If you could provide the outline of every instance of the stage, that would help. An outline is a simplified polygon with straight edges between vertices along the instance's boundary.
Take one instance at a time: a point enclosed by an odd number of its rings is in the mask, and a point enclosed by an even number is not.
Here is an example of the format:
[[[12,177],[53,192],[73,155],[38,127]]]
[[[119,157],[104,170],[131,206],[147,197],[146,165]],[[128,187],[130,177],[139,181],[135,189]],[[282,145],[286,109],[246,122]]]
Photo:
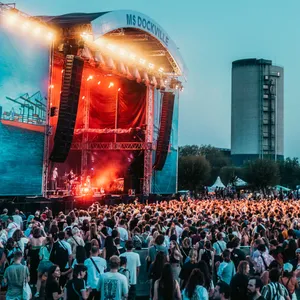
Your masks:
[[[17,10],[15,6],[0,4],[1,25],[0,30],[1,38],[8,46],[0,50],[0,54],[7,62],[0,67],[8,72],[2,81],[1,91],[6,100],[0,103],[0,140],[5,141],[5,155],[0,158],[0,166],[3,170],[0,182],[0,196],[43,195],[46,200],[50,196],[52,201],[64,201],[72,203],[87,203],[86,197],[101,201],[108,195],[141,195],[147,197],[153,194],[171,195],[177,193],[178,127],[179,95],[183,90],[182,81],[186,80],[187,70],[177,47],[165,30],[151,18],[140,13],[128,10],[94,13],[74,13],[58,16],[45,16],[33,19]],[[20,59],[28,64],[23,70],[13,59],[17,55],[11,56],[11,48],[18,49]],[[73,200],[54,200],[53,194],[66,195],[58,190],[66,190]],[[19,26],[25,31],[34,30],[34,35],[26,38],[15,30]],[[22,136],[23,150],[18,147],[19,131]],[[39,66],[43,66],[37,74],[33,71]],[[118,201],[127,197],[114,197]],[[13,87],[8,82],[15,82]]]

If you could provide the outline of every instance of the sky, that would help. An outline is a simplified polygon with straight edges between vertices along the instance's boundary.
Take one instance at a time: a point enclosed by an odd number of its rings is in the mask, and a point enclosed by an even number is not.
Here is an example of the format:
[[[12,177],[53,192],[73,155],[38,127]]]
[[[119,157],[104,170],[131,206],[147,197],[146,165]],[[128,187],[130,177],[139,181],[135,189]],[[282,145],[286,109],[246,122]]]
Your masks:
[[[111,0],[107,1],[93,0],[80,1],[76,0],[16,0],[17,8],[31,15],[51,15],[75,12],[94,12],[125,9],[136,10],[149,16],[162,26],[179,48],[189,70],[188,82],[184,83],[185,88],[180,97],[179,128],[179,144],[210,144],[217,147],[230,148],[231,116],[231,64],[234,60],[246,58],[262,58],[272,60],[274,64],[284,67],[285,99],[284,125],[285,129],[285,157],[300,157],[300,144],[298,140],[300,129],[298,118],[300,106],[300,72],[300,20],[299,16],[300,6],[299,0],[201,0],[180,1],[176,0]]]

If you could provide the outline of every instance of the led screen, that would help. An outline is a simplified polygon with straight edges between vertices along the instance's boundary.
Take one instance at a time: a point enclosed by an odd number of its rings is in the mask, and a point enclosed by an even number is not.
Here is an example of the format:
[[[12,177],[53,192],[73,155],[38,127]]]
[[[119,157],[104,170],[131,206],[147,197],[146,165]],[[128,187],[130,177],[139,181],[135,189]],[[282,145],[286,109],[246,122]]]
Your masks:
[[[42,36],[38,37],[34,35],[12,26],[8,27],[4,24],[0,22],[0,142],[0,195],[40,195],[42,192],[43,164],[46,116],[47,104],[47,97],[49,70],[49,46]]]

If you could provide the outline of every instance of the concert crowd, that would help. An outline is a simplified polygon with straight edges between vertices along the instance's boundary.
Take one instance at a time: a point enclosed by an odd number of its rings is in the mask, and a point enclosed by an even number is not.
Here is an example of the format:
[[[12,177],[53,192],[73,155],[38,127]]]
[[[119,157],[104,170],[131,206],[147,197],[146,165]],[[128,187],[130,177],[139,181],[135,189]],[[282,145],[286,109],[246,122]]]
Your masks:
[[[300,277],[300,201],[234,200],[205,200],[171,201],[152,204],[135,203],[106,206],[95,203],[86,210],[73,210],[68,213],[61,212],[55,216],[49,208],[31,215],[26,216],[17,209],[11,213],[5,208],[0,216],[0,272],[2,277],[1,288],[8,300],[30,299],[30,292],[33,299],[64,299],[68,300],[87,299],[115,300],[120,299],[137,299],[137,292],[141,276],[146,276],[149,288],[147,299],[160,300],[178,299],[189,300],[206,299],[293,300],[297,299]]]

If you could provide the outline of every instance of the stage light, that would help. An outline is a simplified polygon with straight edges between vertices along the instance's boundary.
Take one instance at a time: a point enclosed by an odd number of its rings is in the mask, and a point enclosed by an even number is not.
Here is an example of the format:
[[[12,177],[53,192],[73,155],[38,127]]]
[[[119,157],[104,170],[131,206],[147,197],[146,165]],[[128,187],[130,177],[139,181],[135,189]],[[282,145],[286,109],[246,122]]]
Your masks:
[[[118,91],[121,91],[121,88],[118,88]]]
[[[86,99],[85,98],[85,96],[82,96],[82,100]]]
[[[150,69],[154,69],[154,64],[150,63],[149,62],[148,66]]]
[[[64,71],[64,69],[62,69],[61,73],[65,72]]]
[[[24,31],[28,29],[30,26],[29,22],[24,22],[26,23],[23,23],[21,28],[23,29],[21,30],[25,30]]]
[[[114,83],[112,82],[110,82],[108,88],[110,88],[114,86]]]
[[[126,55],[126,51],[125,50],[121,48],[120,51],[120,55],[125,56]]]
[[[41,31],[41,29],[42,28],[38,27],[34,29],[34,33],[35,35],[39,35]]]
[[[89,75],[87,79],[87,81],[89,81],[93,79],[93,76],[91,75]]]
[[[52,32],[48,32],[47,37],[48,40],[52,40],[54,38],[54,34]]]
[[[132,53],[129,55],[130,59],[135,60],[136,59],[136,55]]]
[[[51,86],[50,84],[50,88],[53,89],[54,87],[53,83]]]
[[[179,87],[178,83],[175,87],[177,90]]]
[[[116,46],[111,44],[108,44],[107,47],[109,50],[114,51],[116,50]]]
[[[7,22],[12,25],[16,22],[17,18],[17,16],[14,12],[13,14],[9,14],[8,17]]]
[[[163,71],[165,70],[161,67],[157,70],[161,73],[165,72]]]
[[[100,85],[101,84],[101,80],[100,82],[99,80],[97,84]]]
[[[141,58],[140,57],[139,63],[140,61],[140,64],[144,65],[146,62],[146,60]]]

